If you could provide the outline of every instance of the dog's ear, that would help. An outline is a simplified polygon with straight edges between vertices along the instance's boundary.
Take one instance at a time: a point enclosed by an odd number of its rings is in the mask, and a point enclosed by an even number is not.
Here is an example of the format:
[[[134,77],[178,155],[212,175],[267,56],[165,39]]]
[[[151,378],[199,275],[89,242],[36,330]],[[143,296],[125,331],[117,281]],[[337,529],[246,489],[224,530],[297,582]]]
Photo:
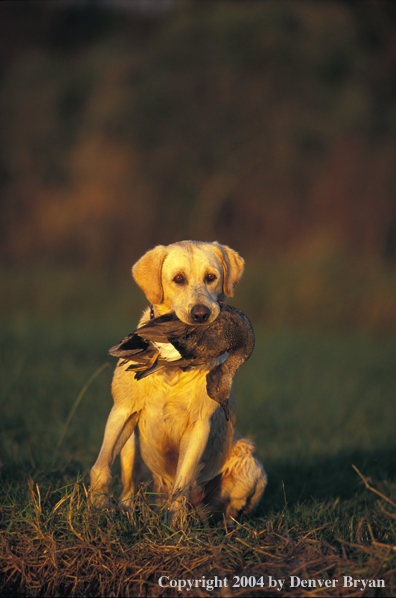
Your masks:
[[[232,297],[234,293],[234,289],[241,277],[244,269],[244,260],[238,253],[227,246],[214,242],[213,245],[216,252],[222,261],[224,277],[223,288],[224,286],[224,292],[227,297]]]
[[[153,304],[161,304],[163,297],[163,292],[161,275],[163,262],[167,254],[167,249],[165,246],[159,245],[142,256],[135,264],[132,269],[132,273],[135,280],[138,285],[144,292],[149,302]]]

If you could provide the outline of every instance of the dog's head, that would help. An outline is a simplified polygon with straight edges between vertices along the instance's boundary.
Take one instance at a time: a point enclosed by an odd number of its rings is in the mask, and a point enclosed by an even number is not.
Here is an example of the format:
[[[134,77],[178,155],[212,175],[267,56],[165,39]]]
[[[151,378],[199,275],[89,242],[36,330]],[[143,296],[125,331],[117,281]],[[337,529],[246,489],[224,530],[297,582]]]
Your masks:
[[[216,319],[220,311],[218,300],[225,295],[229,297],[233,296],[234,288],[239,281],[244,267],[244,261],[235,251],[224,245],[192,241],[184,241],[166,246],[158,246],[148,252],[133,266],[132,271],[135,280],[145,294],[149,302],[154,305],[156,315],[160,315],[173,310],[180,320],[187,324],[209,323]]]

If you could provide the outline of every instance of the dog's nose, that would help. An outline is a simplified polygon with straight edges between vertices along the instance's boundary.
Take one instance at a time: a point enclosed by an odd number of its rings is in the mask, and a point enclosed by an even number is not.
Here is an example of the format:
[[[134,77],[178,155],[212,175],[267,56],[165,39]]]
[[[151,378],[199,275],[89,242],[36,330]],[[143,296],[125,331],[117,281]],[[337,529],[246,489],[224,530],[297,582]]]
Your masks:
[[[198,323],[203,323],[207,321],[211,313],[209,308],[203,305],[196,305],[192,308],[191,313],[193,320]]]

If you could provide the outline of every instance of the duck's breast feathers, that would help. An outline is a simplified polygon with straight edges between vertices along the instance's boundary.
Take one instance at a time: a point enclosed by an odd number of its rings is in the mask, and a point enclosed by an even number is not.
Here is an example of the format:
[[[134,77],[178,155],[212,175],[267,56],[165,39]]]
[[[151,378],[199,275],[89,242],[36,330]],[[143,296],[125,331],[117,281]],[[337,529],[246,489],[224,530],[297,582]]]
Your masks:
[[[255,343],[255,336],[252,324],[247,316],[237,308],[221,303],[221,311],[218,319],[220,318],[219,324],[221,324],[223,333],[230,345],[229,348],[230,352],[240,350],[245,356],[246,354],[245,360],[249,357],[253,351]]]

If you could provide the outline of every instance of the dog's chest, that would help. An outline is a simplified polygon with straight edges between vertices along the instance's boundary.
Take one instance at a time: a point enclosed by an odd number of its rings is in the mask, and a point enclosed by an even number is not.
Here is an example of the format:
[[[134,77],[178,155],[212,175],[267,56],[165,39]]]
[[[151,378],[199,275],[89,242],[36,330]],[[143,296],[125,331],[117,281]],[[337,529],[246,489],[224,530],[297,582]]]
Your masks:
[[[206,374],[199,375],[195,373],[174,371],[165,371],[152,377],[150,386],[145,394],[144,405],[139,420],[144,420],[153,433],[162,430],[167,435],[178,436],[177,431],[183,433],[191,418],[195,416],[195,412],[200,402],[206,400],[202,379],[206,384]]]
[[[116,403],[123,403],[128,406],[128,410],[135,410],[139,412],[139,427],[141,443],[153,447],[157,450],[162,451],[162,446],[168,442],[178,447],[181,439],[187,428],[199,420],[208,420],[219,405],[208,397],[206,390],[206,379],[208,368],[204,366],[199,366],[189,371],[184,371],[177,369],[162,370],[140,380],[136,380],[131,372],[126,371],[127,364],[116,369],[113,385],[113,395]]]
[[[206,371],[201,371],[197,369],[190,372],[174,371],[159,373],[138,382],[137,386],[141,383],[145,383],[144,394],[144,403],[139,418],[139,429],[142,442],[146,442],[156,445],[159,450],[165,445],[171,444],[178,447],[181,439],[187,427],[191,425],[199,418],[208,401],[212,402],[206,394]]]
[[[146,397],[144,406],[140,414],[138,423],[140,448],[142,456],[150,470],[165,479],[173,480],[176,472],[179,456],[181,440],[191,422],[190,416],[191,407],[189,398],[183,394],[183,390],[179,385],[169,387],[166,392],[149,394]]]

